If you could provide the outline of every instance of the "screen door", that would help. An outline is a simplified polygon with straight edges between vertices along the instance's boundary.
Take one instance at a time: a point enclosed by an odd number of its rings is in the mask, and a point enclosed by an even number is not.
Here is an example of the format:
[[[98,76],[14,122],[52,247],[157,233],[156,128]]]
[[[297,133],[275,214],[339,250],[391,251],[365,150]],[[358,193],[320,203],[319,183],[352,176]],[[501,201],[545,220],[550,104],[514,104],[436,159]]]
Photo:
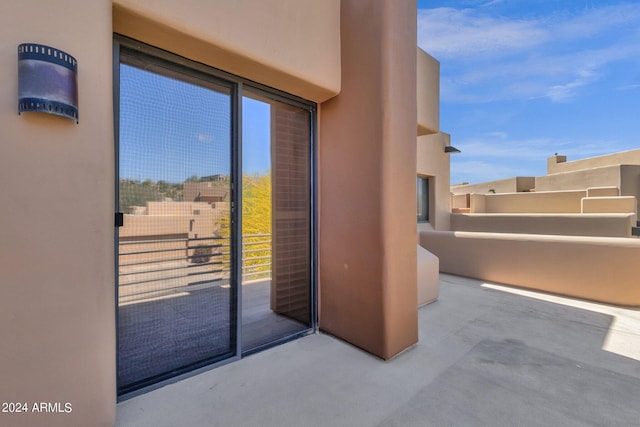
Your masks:
[[[236,354],[236,324],[237,314],[232,279],[231,222],[232,85],[216,79],[140,53],[121,49],[119,56],[118,210],[123,223],[118,229],[118,389],[121,394],[198,367],[210,364]]]

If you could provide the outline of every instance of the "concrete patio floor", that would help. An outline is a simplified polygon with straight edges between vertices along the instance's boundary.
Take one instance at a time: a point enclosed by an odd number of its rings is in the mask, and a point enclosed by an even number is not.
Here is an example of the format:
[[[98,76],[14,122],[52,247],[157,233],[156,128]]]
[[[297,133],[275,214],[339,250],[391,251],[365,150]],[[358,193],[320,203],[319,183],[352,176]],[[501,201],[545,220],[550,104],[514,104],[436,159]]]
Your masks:
[[[342,341],[323,334],[309,336],[192,377],[118,404],[117,426],[459,426],[640,426],[640,311],[564,298],[442,274],[439,300],[419,309],[420,342],[391,361],[382,361]]]

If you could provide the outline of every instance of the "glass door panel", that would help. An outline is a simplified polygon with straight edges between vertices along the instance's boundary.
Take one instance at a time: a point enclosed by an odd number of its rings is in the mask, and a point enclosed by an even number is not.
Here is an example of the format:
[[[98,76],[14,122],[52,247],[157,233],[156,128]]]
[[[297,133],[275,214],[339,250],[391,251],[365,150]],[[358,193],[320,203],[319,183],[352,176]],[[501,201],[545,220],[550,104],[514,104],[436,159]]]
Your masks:
[[[236,307],[231,278],[230,230],[231,226],[231,127],[232,93],[230,86],[208,77],[203,77],[140,54],[122,51],[120,67],[119,161],[119,211],[124,213],[124,225],[118,229],[118,390],[123,393],[236,354]]]
[[[249,352],[295,334],[308,330],[311,326],[311,291],[310,246],[311,242],[310,207],[310,111],[271,99],[246,87],[242,107],[243,115],[242,142],[243,164],[242,224],[243,259],[242,292],[242,352]]]

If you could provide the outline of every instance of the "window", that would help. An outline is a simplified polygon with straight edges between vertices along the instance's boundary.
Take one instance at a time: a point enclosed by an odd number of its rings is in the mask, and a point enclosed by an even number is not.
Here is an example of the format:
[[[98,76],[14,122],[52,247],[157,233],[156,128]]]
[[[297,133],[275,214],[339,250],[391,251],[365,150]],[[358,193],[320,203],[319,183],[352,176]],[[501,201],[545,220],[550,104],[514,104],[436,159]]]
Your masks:
[[[417,222],[429,222],[429,187],[430,181],[429,177],[421,176],[417,176]]]

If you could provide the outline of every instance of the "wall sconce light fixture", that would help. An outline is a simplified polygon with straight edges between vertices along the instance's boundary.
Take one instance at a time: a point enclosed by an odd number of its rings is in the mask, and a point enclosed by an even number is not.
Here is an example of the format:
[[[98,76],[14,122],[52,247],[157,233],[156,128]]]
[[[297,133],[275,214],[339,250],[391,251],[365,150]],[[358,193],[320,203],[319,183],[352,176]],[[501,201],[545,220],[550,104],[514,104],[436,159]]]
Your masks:
[[[78,96],[77,73],[77,62],[75,58],[67,53],[56,48],[34,43],[27,43],[18,45],[18,106],[19,112],[39,112],[57,115],[73,119],[78,123]]]
[[[461,150],[460,150],[453,146],[447,145],[449,146],[445,146],[444,151],[446,153],[461,153]]]

